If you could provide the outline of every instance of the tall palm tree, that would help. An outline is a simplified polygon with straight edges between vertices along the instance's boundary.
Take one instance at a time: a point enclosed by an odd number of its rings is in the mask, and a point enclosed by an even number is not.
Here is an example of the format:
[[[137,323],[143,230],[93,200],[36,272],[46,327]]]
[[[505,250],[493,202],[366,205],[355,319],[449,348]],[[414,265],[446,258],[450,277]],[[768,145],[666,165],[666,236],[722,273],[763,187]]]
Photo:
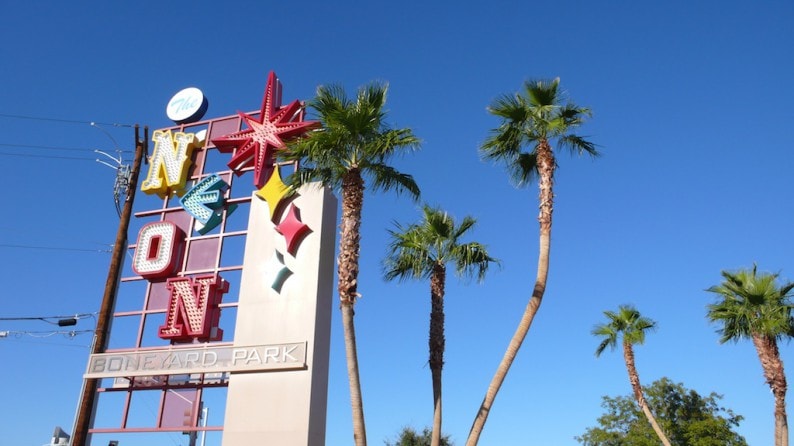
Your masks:
[[[461,239],[475,224],[477,220],[467,216],[458,225],[449,214],[437,208],[425,205],[421,222],[406,226],[396,225],[396,230],[389,230],[391,238],[389,253],[384,261],[384,275],[387,280],[399,279],[401,280],[430,278],[431,309],[429,335],[429,362],[432,379],[434,410],[434,417],[431,441],[431,446],[439,446],[443,438],[441,434],[442,414],[442,373],[445,345],[444,324],[445,320],[444,305],[446,275],[448,262],[454,264],[456,274],[460,277],[471,277],[475,275],[479,281],[483,280],[490,264],[498,261],[489,255],[485,246],[476,242],[462,243]]]
[[[591,114],[589,109],[570,102],[566,102],[557,78],[551,81],[539,81],[525,82],[523,92],[500,97],[487,109],[502,120],[499,127],[493,130],[480,149],[483,158],[504,163],[514,184],[519,187],[526,186],[537,177],[539,188],[539,209],[540,240],[536,279],[532,293],[519,324],[493,377],[471,428],[466,444],[470,446],[476,445],[496,396],[528,332],[541,303],[545,291],[549,265],[553,202],[553,178],[557,166],[552,144],[579,154],[598,155],[595,145],[584,138],[573,133]]]
[[[670,446],[670,442],[658,424],[650,409],[644,396],[635,364],[633,345],[640,345],[644,343],[646,332],[655,328],[656,324],[653,320],[643,316],[631,305],[621,305],[617,312],[605,311],[604,315],[608,318],[608,323],[596,325],[592,331],[593,335],[603,338],[595,353],[598,358],[608,346],[614,350],[620,338],[622,343],[624,358],[629,378],[635,397],[640,408],[645,415],[657,435],[665,446]]]
[[[721,284],[710,287],[707,291],[718,294],[718,301],[708,306],[707,316],[711,322],[723,324],[719,330],[721,343],[743,339],[752,340],[761,363],[766,381],[774,396],[775,446],[787,446],[789,440],[785,402],[787,383],[783,363],[777,346],[778,340],[790,338],[794,332],[794,324],[792,320],[792,311],[791,292],[794,287],[794,283],[777,284],[778,274],[758,273],[755,264],[751,270],[742,269],[734,273],[722,271],[724,280]]]
[[[407,193],[416,200],[420,191],[412,176],[398,171],[387,164],[389,157],[419,148],[419,140],[409,128],[390,129],[385,121],[386,85],[374,83],[358,89],[355,100],[349,99],[341,86],[319,86],[316,97],[309,104],[316,112],[323,127],[292,143],[278,155],[283,161],[300,161],[301,167],[288,178],[287,182],[294,187],[316,181],[341,193],[341,233],[338,257],[338,289],[344,334],[350,390],[355,445],[366,445],[366,433],[359,375],[354,320],[354,306],[359,295],[358,286],[361,217],[366,179],[373,191],[390,190]]]

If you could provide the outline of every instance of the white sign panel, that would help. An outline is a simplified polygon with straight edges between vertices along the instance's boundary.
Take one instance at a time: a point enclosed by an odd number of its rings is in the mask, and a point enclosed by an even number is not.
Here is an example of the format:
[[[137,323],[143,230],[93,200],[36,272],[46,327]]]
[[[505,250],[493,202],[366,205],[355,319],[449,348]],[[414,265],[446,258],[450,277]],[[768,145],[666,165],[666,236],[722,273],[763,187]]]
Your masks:
[[[91,356],[85,378],[100,378],[146,376],[198,373],[233,372],[245,372],[271,370],[306,369],[306,342],[284,344],[245,346],[210,346],[194,348],[173,348],[165,350],[158,350],[95,354]]]

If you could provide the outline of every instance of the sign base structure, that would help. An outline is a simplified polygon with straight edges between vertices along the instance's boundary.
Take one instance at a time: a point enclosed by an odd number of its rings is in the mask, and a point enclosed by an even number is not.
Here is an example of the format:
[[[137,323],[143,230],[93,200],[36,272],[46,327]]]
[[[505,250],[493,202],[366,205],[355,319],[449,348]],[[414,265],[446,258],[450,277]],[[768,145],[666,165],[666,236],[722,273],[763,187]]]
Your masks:
[[[91,434],[163,432],[181,432],[195,439],[197,434],[216,434],[222,446],[247,446],[253,444],[273,444],[281,446],[325,446],[325,437],[332,302],[333,262],[337,200],[328,189],[308,184],[293,194],[270,195],[263,199],[261,190],[246,199],[250,207],[242,265],[217,273],[226,275],[236,269],[240,279],[231,288],[227,282],[222,289],[235,291],[237,301],[218,305],[225,311],[235,310],[233,342],[207,342],[176,344],[163,347],[112,349],[105,353],[91,355],[85,377],[110,380],[111,385],[100,389],[101,394],[124,393],[127,399],[123,405],[122,426],[91,428]],[[158,329],[161,334],[175,324],[168,316],[172,307],[164,301],[155,304],[157,294],[168,288],[173,296],[180,281],[170,280],[148,285],[152,296],[147,302],[142,325],[158,328],[148,320],[159,315],[167,323]],[[159,392],[160,412],[153,427],[132,427],[130,411],[134,401],[133,394]],[[223,424],[207,427],[206,420],[208,391],[217,388],[225,389]],[[190,317],[183,315],[202,306],[201,280],[194,280],[193,307],[189,297],[180,300],[183,312],[173,319],[190,326]],[[120,311],[115,315],[121,319],[141,313]],[[105,408],[99,403],[99,416],[115,410]],[[218,278],[212,283],[226,283]],[[207,239],[199,236],[197,243]]]
[[[130,224],[138,233],[135,243],[127,246],[129,263],[120,272],[117,291],[108,302],[112,310],[108,341],[90,357],[85,377],[90,379],[92,405],[89,423],[77,422],[89,437],[80,446],[113,444],[178,444],[179,435],[187,435],[189,445],[224,446],[272,445],[285,446],[324,446],[326,421],[337,200],[328,188],[312,183],[294,191],[282,181],[282,170],[295,172],[297,165],[277,163],[276,150],[287,150],[283,139],[295,138],[319,126],[317,121],[305,121],[300,100],[281,106],[281,85],[274,73],[270,73],[260,111],[198,121],[206,110],[206,99],[195,89],[185,89],[168,105],[176,126],[154,131],[148,166],[136,196],[134,217]]]
[[[271,348],[270,358],[285,366],[298,357],[294,354],[285,354],[292,343],[305,343],[305,366],[296,370],[249,372],[232,372],[229,380],[222,446],[246,446],[254,444],[325,446],[325,438],[331,314],[331,295],[333,276],[333,259],[322,259],[320,253],[333,257],[337,200],[325,189],[310,186],[301,191],[291,205],[296,209],[313,210],[300,214],[304,222],[310,228],[322,228],[317,237],[306,237],[295,258],[288,254],[287,237],[275,237],[273,231],[284,226],[273,227],[265,202],[257,199],[252,200],[234,340],[235,346],[272,344],[275,339],[283,344]],[[259,355],[244,359],[252,364],[264,360]]]

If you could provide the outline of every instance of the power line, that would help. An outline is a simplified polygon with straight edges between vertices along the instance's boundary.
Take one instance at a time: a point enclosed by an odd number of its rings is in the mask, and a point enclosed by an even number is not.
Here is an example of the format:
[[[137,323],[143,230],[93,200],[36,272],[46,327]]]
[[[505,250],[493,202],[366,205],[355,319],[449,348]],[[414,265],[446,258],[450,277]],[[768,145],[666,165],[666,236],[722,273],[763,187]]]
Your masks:
[[[95,317],[95,313],[80,313],[76,314],[65,315],[51,316],[40,316],[18,317],[0,317],[0,321],[19,321],[38,320],[57,325],[57,320],[69,319],[73,319],[77,320],[84,319],[90,317]],[[54,322],[50,320],[56,320]]]
[[[67,251],[84,252],[91,252],[108,253],[112,251],[109,249],[96,249],[78,248],[64,247],[42,246],[29,245],[13,244],[6,244],[0,243],[0,248],[32,249],[49,250]]]
[[[28,336],[36,338],[45,338],[57,335],[63,335],[66,337],[73,338],[78,335],[81,334],[93,333],[93,330],[65,330],[43,331],[24,331],[4,330],[0,330],[0,338],[15,337]]]
[[[92,121],[75,120],[67,119],[54,118],[42,117],[38,117],[23,115],[0,113],[0,117],[31,120],[44,121],[67,123],[78,124],[83,124],[94,125],[98,124],[103,125],[118,127],[125,127],[130,128],[135,126],[132,124],[108,123],[104,123]]]
[[[30,149],[54,150],[67,151],[91,152],[95,152],[96,149],[87,148],[69,147],[52,146],[40,145],[20,144],[8,143],[0,143],[0,146],[21,148]],[[133,151],[127,150],[123,150],[122,153],[134,153]]]
[[[37,158],[56,159],[67,160],[90,161],[95,161],[95,158],[88,158],[72,157],[64,156],[46,155],[28,154],[16,153],[0,152],[0,156],[12,156],[30,158]]]
[[[42,345],[47,345],[61,347],[68,347],[84,349],[90,348],[90,343],[89,345],[83,344],[78,344],[74,343],[74,338],[67,336],[68,340],[68,343],[54,342],[48,342],[42,339],[38,338],[28,340],[22,337],[14,334],[14,336],[5,338],[1,341],[2,343],[11,342],[16,343],[20,343],[39,346]]]

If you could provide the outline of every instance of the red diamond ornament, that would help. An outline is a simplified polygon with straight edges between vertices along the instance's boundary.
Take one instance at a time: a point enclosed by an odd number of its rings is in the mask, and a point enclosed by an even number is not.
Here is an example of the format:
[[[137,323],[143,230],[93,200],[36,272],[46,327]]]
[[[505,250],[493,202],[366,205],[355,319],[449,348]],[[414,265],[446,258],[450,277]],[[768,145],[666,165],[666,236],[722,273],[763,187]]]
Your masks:
[[[280,224],[275,227],[276,231],[283,235],[287,243],[287,250],[293,257],[296,255],[297,247],[303,239],[311,230],[306,224],[301,221],[299,209],[293,204],[290,207],[286,217]]]

